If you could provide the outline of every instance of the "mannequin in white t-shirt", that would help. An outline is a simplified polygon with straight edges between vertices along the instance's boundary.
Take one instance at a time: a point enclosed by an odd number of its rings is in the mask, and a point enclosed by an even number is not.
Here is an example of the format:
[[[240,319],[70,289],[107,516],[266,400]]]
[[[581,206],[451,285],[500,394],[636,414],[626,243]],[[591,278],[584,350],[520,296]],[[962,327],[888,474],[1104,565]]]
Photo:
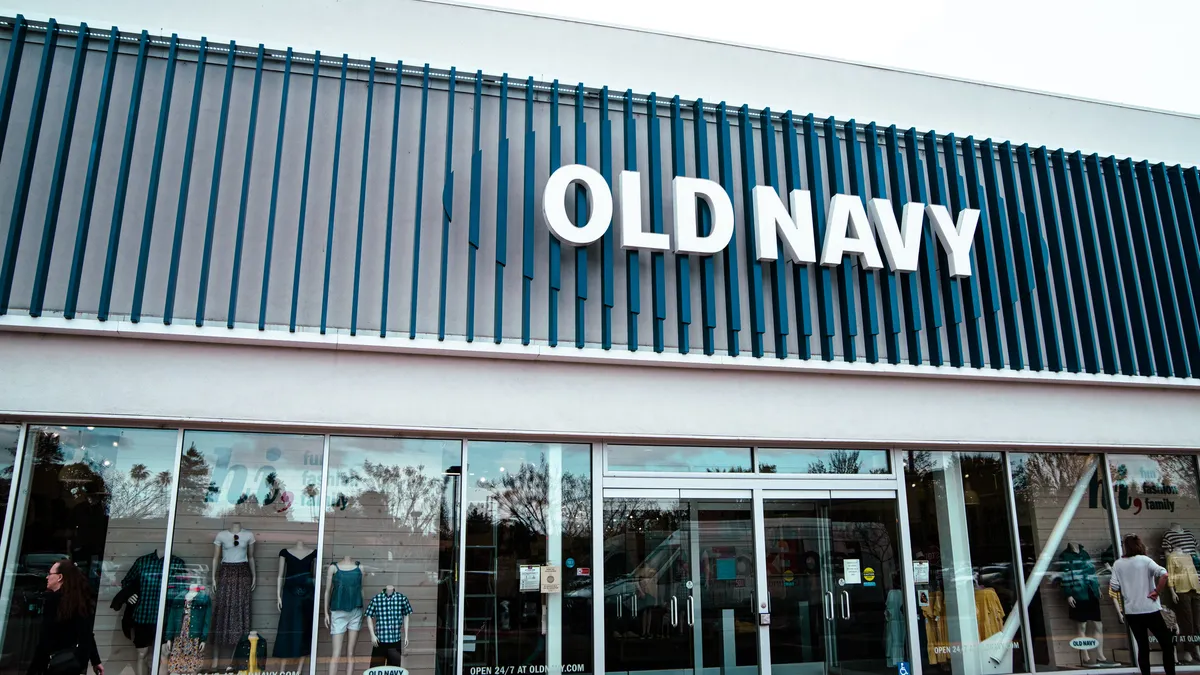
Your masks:
[[[212,592],[214,596],[214,622],[218,630],[222,627],[220,618],[223,614],[232,613],[248,616],[251,599],[250,595],[231,597],[221,595],[219,582],[222,565],[247,564],[250,575],[250,592],[255,589],[257,580],[254,553],[255,536],[253,532],[243,528],[240,522],[233,522],[228,529],[218,533],[214,539],[212,565]],[[221,635],[216,635],[210,641],[213,668],[219,663],[223,646],[231,649],[241,636],[224,636],[227,643],[222,645]]]

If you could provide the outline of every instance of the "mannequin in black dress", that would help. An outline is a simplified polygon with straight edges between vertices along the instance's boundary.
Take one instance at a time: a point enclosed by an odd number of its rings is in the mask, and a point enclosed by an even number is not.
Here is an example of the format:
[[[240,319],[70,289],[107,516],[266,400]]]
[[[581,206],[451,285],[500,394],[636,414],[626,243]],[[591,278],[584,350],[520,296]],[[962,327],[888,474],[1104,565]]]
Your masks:
[[[279,553],[279,569],[277,577],[277,606],[280,612],[279,624],[272,657],[284,660],[280,665],[280,672],[305,672],[305,662],[311,651],[314,603],[314,581],[316,558],[316,551],[308,547],[300,540],[293,547],[281,549]],[[288,661],[294,659],[298,661],[295,670],[288,668]]]

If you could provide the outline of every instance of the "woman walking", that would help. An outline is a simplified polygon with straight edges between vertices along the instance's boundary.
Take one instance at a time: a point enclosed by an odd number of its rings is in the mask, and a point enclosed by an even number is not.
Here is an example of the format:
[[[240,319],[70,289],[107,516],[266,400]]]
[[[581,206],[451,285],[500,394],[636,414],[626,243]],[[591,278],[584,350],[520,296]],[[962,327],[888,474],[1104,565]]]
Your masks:
[[[1168,581],[1166,569],[1146,555],[1146,546],[1136,534],[1129,534],[1123,538],[1123,557],[1114,564],[1110,584],[1110,595],[1117,600],[1118,611],[1128,625],[1137,644],[1138,664],[1142,675],[1150,675],[1150,649],[1149,634],[1154,634],[1162,652],[1163,667],[1166,675],[1175,675],[1175,652],[1172,632],[1168,629],[1161,612],[1160,594],[1165,590]]]
[[[39,641],[29,669],[29,675],[79,675],[85,673],[89,660],[96,675],[104,675],[93,632],[95,602],[86,577],[71,560],[63,559],[53,564],[47,576],[47,590],[43,610],[43,623]]]

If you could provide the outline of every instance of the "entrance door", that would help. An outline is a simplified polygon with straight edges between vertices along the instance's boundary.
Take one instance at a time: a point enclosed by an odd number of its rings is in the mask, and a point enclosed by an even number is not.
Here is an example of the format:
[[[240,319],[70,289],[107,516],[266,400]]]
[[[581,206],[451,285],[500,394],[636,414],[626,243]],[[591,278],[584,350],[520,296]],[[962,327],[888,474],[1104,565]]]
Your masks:
[[[605,664],[607,673],[638,675],[757,675],[759,662],[755,602],[756,574],[752,501],[747,490],[744,497],[696,497],[676,496],[661,492],[632,492],[625,496],[604,497],[604,600]]]
[[[901,584],[901,556],[894,498],[832,497],[772,498],[770,492],[764,492],[763,509],[766,577],[770,603],[770,654],[772,675],[892,674],[907,655],[903,588]]]

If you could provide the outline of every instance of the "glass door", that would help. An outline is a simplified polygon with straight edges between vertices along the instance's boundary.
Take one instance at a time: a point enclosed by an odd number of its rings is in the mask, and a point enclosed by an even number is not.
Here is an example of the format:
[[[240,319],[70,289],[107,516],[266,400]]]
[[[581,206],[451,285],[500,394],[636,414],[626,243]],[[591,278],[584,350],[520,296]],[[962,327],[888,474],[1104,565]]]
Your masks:
[[[907,643],[896,506],[894,498],[878,499],[860,497],[834,498],[775,499],[768,496],[763,502],[766,577],[771,609],[770,654],[773,675],[890,674],[906,659]]]
[[[758,672],[758,647],[755,605],[756,569],[752,504],[749,498],[642,497],[633,492],[629,497],[606,497],[604,501],[604,567],[605,661],[607,673],[647,675],[754,675]]]

